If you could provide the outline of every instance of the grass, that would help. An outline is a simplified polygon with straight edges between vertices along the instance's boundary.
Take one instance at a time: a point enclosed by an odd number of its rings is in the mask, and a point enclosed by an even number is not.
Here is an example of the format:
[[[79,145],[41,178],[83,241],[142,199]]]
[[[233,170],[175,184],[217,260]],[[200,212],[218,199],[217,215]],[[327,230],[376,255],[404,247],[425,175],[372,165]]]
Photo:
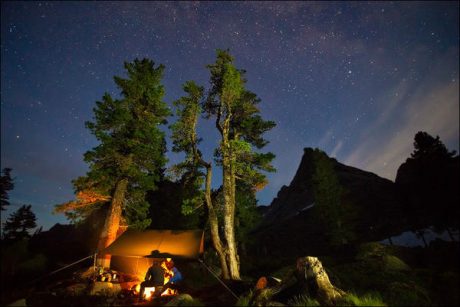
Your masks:
[[[253,295],[253,291],[251,289],[248,294],[245,295],[241,295],[238,299],[235,305],[235,306],[239,306],[243,307],[245,306],[249,306],[249,304],[250,300]]]
[[[294,297],[287,302],[289,306],[300,306],[305,307],[316,306],[320,306],[319,302],[317,300],[313,299],[308,296],[304,295],[300,295]]]
[[[382,299],[379,294],[366,294],[362,296],[359,296],[353,293],[348,293],[348,294],[344,296],[338,305],[341,306],[388,306],[382,300]]]
[[[182,294],[184,295],[180,295],[172,300],[164,306],[205,306],[201,301],[186,294]]]

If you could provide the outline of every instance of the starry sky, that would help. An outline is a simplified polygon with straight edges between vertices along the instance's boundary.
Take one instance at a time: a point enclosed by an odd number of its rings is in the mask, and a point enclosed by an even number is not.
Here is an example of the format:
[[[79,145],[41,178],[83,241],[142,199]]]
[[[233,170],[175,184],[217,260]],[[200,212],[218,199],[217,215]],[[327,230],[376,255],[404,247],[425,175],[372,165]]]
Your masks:
[[[265,148],[276,154],[275,166],[278,172],[268,175],[270,184],[256,195],[261,205],[268,205],[282,186],[290,183],[300,162],[304,147],[318,147],[341,162],[394,180],[398,166],[412,153],[414,133],[422,130],[440,138],[450,150],[459,150],[459,2],[150,2],[1,2],[1,167],[11,167],[16,189],[10,192],[11,207],[2,213],[2,221],[22,204],[31,204],[41,226],[46,230],[56,223],[68,223],[63,216],[50,214],[54,205],[73,199],[72,179],[85,174],[87,168],[82,154],[98,144],[83,123],[92,119],[92,109],[106,91],[118,98],[119,90],[114,86],[113,75],[124,76],[123,62],[146,57],[166,66],[163,82],[166,90],[165,100],[169,105],[183,94],[181,87],[184,82],[192,79],[205,86],[209,86],[209,73],[205,66],[215,61],[215,50],[229,48],[238,68],[247,69],[247,88],[259,95],[262,117],[275,121],[278,126],[265,135],[271,143]],[[211,158],[217,135],[212,124],[202,120],[198,131],[205,140],[202,148],[207,159]],[[179,161],[181,156],[168,151],[169,165]],[[218,185],[219,175],[216,169],[214,186]]]

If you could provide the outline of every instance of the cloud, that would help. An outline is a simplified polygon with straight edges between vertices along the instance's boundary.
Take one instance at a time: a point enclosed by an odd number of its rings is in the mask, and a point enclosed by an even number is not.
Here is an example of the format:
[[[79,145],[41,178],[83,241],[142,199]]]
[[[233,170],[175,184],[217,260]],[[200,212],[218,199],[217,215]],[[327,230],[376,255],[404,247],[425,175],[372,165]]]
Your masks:
[[[331,150],[330,156],[333,157],[337,157],[337,155],[340,151],[343,145],[343,141],[341,140],[338,141],[338,142],[332,151]]]
[[[435,83],[433,77],[429,77],[418,86],[398,86],[402,95],[393,99],[381,112],[381,114],[374,123],[364,131],[360,138],[361,144],[345,158],[345,163],[365,169],[392,180],[395,179],[397,169],[409,156],[413,149],[413,138],[418,131],[425,131],[434,136],[438,135],[450,150],[453,145],[458,147],[459,129],[459,84],[458,79],[446,79],[442,82]],[[437,75],[446,62],[442,62],[433,71],[432,75]]]

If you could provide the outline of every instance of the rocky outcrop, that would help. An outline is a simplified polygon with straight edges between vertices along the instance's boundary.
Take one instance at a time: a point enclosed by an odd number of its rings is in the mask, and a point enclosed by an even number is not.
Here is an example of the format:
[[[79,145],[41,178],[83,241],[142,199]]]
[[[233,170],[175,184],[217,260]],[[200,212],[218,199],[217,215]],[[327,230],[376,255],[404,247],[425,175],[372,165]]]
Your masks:
[[[404,223],[401,212],[401,204],[394,182],[380,177],[375,174],[342,164],[335,159],[329,158],[332,164],[340,184],[343,189],[342,202],[350,216],[343,222],[352,224],[358,241],[381,240],[401,232],[404,228]],[[266,211],[261,226],[256,232],[261,240],[269,244],[263,248],[269,250],[281,248],[290,248],[290,244],[298,246],[304,243],[309,248],[316,244],[323,244],[321,234],[317,232],[310,226],[316,222],[311,218],[315,207],[315,201],[312,189],[312,178],[315,168],[314,149],[306,147],[300,165],[290,185],[282,187]],[[306,250],[297,250],[297,253],[310,251]]]

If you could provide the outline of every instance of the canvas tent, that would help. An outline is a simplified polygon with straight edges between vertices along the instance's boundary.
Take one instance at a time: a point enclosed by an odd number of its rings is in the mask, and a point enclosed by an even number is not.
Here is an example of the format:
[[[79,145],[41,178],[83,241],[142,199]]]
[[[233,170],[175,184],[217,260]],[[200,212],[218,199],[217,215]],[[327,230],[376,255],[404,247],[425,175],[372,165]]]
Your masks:
[[[100,254],[112,254],[110,268],[132,274],[140,275],[144,274],[155,258],[163,258],[170,257],[174,259],[180,258],[197,259],[203,254],[204,248],[204,232],[201,230],[150,230],[142,231],[128,230],[121,235],[109,246],[100,252]]]

